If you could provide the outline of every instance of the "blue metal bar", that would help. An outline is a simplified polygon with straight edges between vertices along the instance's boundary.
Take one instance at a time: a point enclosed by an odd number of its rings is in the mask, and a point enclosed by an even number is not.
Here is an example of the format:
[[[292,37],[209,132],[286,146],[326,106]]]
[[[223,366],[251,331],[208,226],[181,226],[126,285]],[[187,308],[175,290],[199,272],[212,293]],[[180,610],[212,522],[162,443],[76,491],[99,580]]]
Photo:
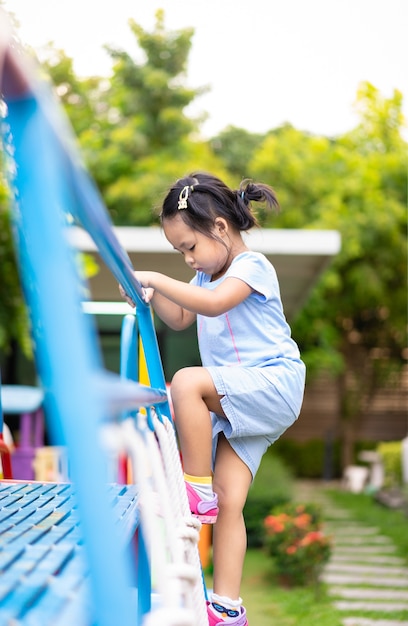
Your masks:
[[[120,351],[120,371],[121,377],[137,381],[139,378],[139,372],[138,361],[139,357],[138,340],[137,320],[134,315],[128,314],[122,319]]]
[[[122,379],[129,379],[135,381],[139,381],[139,348],[137,324],[137,319],[135,315],[127,314],[122,321],[120,347],[120,374]],[[134,412],[127,411],[124,416],[132,415],[135,416]]]
[[[47,86],[28,73],[22,63],[20,58],[16,60],[16,55],[6,53],[3,76],[3,83],[13,98],[21,99],[30,94],[36,101],[48,125],[48,131],[53,140],[63,176],[59,179],[60,208],[71,214],[88,232],[95,242],[104,261],[117,280],[137,305],[136,314],[139,321],[139,330],[142,340],[151,386],[160,389],[165,389],[165,379],[157,339],[150,308],[143,299],[143,290],[136,278],[129,257],[120,245],[114,233],[110,217],[95,185],[83,164],[71,127],[54,99]],[[169,407],[165,407],[167,416],[171,419]]]
[[[54,442],[65,443],[69,448],[71,474],[75,487],[86,549],[91,570],[91,585],[95,622],[99,626],[133,626],[140,623],[141,615],[150,610],[150,571],[144,543],[139,546],[138,579],[148,580],[148,594],[143,590],[136,608],[133,591],[136,576],[129,551],[123,549],[110,505],[105,480],[106,459],[98,444],[101,424],[108,418],[113,405],[135,409],[141,396],[134,381],[138,379],[136,330],[130,330],[130,340],[126,339],[121,372],[128,381],[120,383],[103,371],[96,329],[90,316],[83,316],[81,309],[81,290],[73,256],[65,237],[66,219],[63,214],[69,214],[87,230],[95,242],[104,261],[118,281],[137,304],[136,317],[145,355],[150,385],[155,388],[142,398],[152,398],[150,404],[161,403],[166,396],[164,375],[150,307],[144,302],[142,287],[136,279],[128,256],[116,239],[109,216],[94,184],[83,166],[72,135],[50,93],[44,92],[26,72],[15,55],[6,53],[2,85],[7,97],[7,114],[1,130],[5,146],[9,149],[14,197],[13,228],[17,255],[35,343],[37,368],[44,389],[47,414],[52,417],[49,425]],[[166,400],[164,408],[169,420],[171,414]]]
[[[34,98],[29,97],[8,103],[7,121],[12,134],[13,157],[17,167],[14,181],[15,195],[14,227],[18,260],[22,273],[22,282],[29,309],[37,350],[37,365],[46,395],[46,403],[52,417],[52,426],[59,425],[63,440],[69,447],[71,472],[77,495],[86,548],[92,572],[91,581],[97,625],[108,626],[118,623],[134,626],[135,607],[130,592],[134,578],[129,554],[119,548],[121,544],[108,501],[107,486],[101,478],[105,476],[105,460],[101,450],[94,442],[99,441],[99,431],[106,412],[102,396],[96,389],[95,376],[101,365],[95,330],[90,326],[89,319],[81,313],[81,297],[72,254],[63,234],[61,213],[53,208],[61,204],[61,186],[64,187],[64,171],[54,137],[43,112]]]
[[[82,167],[78,159],[71,158],[69,162],[69,169],[72,186],[76,196],[76,218],[89,233],[97,246],[100,254],[104,261],[115,277],[136,304],[136,313],[148,371],[150,384],[156,388],[165,389],[166,385],[157,339],[150,307],[144,302],[142,287],[135,277],[133,267],[127,254],[120,245],[114,233],[109,215],[92,180]],[[171,419],[170,410],[166,406],[169,419]]]

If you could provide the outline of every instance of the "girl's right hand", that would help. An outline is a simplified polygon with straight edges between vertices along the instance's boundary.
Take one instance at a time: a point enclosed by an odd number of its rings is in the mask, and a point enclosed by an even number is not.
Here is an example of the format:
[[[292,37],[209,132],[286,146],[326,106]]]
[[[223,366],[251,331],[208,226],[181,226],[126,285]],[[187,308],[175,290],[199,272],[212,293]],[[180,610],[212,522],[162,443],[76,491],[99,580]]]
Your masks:
[[[147,303],[149,303],[153,297],[155,289],[149,287],[145,288],[144,286],[143,290],[144,294],[144,301]]]
[[[154,294],[154,289],[152,288],[148,288],[142,287],[143,293],[143,298],[146,303],[150,302]],[[126,293],[122,286],[119,283],[119,290],[121,295],[123,299],[127,301],[129,305],[133,308],[135,308],[136,304],[134,302]]]
[[[132,299],[128,296],[122,286],[122,285],[119,284],[119,290],[121,295],[123,299],[127,301],[129,305],[133,308],[136,306]]]

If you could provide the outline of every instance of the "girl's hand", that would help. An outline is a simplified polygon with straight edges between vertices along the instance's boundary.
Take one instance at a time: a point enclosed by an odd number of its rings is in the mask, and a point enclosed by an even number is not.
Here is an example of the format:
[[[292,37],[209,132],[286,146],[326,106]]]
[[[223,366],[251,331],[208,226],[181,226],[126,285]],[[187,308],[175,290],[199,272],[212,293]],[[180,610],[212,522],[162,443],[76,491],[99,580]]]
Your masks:
[[[135,271],[134,273],[136,278],[139,282],[144,288],[153,287],[152,283],[154,279],[154,277],[156,273],[155,272],[147,271]]]
[[[149,287],[149,281],[152,273],[148,272],[134,272],[135,276],[139,282],[142,286],[143,290],[143,298],[146,303],[149,303],[153,297],[154,293],[154,288]],[[119,290],[122,297],[124,299],[128,302],[129,305],[135,308],[136,304],[126,293],[122,286],[119,284]]]
[[[128,296],[122,286],[119,283],[119,291],[123,299],[126,300],[131,307],[135,308],[136,305],[135,304],[132,299]]]
[[[144,298],[143,298],[146,303],[149,303],[153,297],[154,293],[154,288],[150,285],[153,278],[154,274],[153,272],[145,271],[136,271],[135,276],[139,282],[142,286],[144,294]]]
[[[143,288],[144,296],[144,301],[147,303],[149,303],[153,297],[154,293],[154,289],[149,287],[145,287],[147,288]]]

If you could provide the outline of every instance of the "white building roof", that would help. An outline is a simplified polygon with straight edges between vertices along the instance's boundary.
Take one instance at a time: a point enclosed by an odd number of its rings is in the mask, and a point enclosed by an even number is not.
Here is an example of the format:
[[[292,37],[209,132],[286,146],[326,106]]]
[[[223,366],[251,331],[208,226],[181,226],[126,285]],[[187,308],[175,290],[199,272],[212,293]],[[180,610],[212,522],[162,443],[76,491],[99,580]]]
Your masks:
[[[285,311],[290,320],[304,303],[311,289],[332,258],[339,252],[341,244],[340,234],[335,230],[255,229],[244,236],[250,249],[264,253],[273,264],[278,274]],[[135,269],[159,271],[178,279],[188,281],[193,275],[192,270],[188,268],[180,254],[173,249],[166,239],[160,227],[115,227],[114,231],[122,247],[127,251]],[[96,259],[100,267],[98,275],[89,281],[93,300],[100,301],[115,301],[119,300],[117,284],[96,251],[96,247],[88,233],[76,227],[69,230],[70,241],[78,250],[92,254]]]

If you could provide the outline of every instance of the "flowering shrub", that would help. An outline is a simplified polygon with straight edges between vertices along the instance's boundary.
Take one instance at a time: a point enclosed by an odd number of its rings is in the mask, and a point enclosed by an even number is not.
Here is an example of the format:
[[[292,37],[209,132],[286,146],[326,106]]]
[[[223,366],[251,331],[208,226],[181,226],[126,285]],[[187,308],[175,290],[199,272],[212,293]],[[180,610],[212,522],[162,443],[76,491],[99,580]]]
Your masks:
[[[325,564],[329,560],[331,552],[331,539],[322,532],[320,511],[316,506],[309,504],[304,504],[295,505],[291,504],[274,511],[264,519],[264,526],[266,534],[265,543],[268,552],[275,562],[277,573],[286,584],[295,585],[305,585],[318,582],[319,576]]]

